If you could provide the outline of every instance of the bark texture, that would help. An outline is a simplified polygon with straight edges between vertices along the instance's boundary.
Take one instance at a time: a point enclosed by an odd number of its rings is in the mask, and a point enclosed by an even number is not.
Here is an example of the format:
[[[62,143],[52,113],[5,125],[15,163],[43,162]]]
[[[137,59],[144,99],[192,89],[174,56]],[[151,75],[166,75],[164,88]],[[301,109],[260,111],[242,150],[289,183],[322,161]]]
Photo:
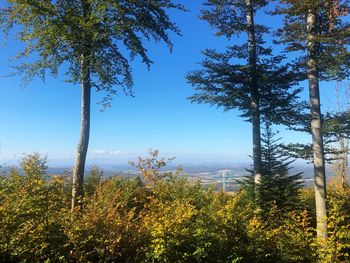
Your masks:
[[[317,236],[322,239],[327,239],[327,222],[326,215],[327,217],[326,200],[326,186],[325,165],[323,144],[321,110],[319,88],[319,75],[317,62],[317,58],[319,54],[319,45],[316,40],[317,24],[317,18],[315,10],[310,9],[308,12],[307,21],[308,43],[307,41],[308,55],[308,73],[309,91],[311,115],[311,127],[313,150],[314,171],[315,191],[316,214],[317,220]]]
[[[72,212],[78,204],[82,204],[82,198],[84,194],[84,176],[86,159],[88,148],[90,132],[90,117],[91,93],[90,64],[91,38],[90,32],[85,32],[82,36],[82,40],[80,62],[80,75],[82,93],[81,106],[81,128],[80,139],[77,148],[77,152],[74,170],[73,172],[72,193],[72,202],[71,206]],[[86,0],[81,0],[82,8],[82,18],[85,24],[89,24],[89,21],[91,13],[91,9],[90,2]]]
[[[81,86],[82,90],[81,113],[81,131],[79,143],[77,148],[77,152],[75,165],[73,174],[72,195],[72,210],[77,206],[79,199],[83,198],[84,191],[83,187],[84,179],[84,174],[86,158],[88,149],[90,130],[90,116],[91,92],[90,73],[88,65],[85,56],[82,56],[81,65],[82,77]]]
[[[250,71],[250,75],[251,79],[250,81],[251,103],[252,130],[253,142],[253,157],[254,175],[255,191],[256,199],[258,202],[259,196],[260,188],[262,172],[261,174],[262,167],[261,154],[261,139],[260,120],[259,97],[259,91],[257,83],[256,70],[257,59],[256,44],[255,34],[254,13],[254,8],[252,0],[245,0],[246,4],[247,12],[246,16],[247,20],[248,45],[249,47],[249,59],[248,64]]]

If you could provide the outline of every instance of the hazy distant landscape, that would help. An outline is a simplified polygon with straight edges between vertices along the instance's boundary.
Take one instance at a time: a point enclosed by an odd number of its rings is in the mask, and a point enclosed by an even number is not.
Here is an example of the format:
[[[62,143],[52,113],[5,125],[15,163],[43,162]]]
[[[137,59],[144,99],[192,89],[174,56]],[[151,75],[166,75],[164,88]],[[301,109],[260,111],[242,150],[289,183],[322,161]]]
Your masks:
[[[249,171],[245,170],[251,168],[251,164],[247,163],[243,163],[229,164],[225,163],[209,164],[188,164],[182,165],[174,163],[175,164],[170,163],[165,169],[160,169],[164,172],[168,171],[173,173],[178,167],[182,168],[181,176],[185,177],[192,181],[199,181],[204,186],[214,185],[216,190],[221,190],[223,187],[223,181],[226,181],[226,185],[225,189],[228,191],[233,191],[238,190],[239,186],[236,180],[240,180],[249,175]],[[135,176],[140,176],[139,170],[134,168],[129,164],[119,164],[115,165],[108,164],[99,166],[103,172],[104,177],[107,178],[117,175],[131,178]],[[303,174],[304,186],[311,186],[313,182],[313,168],[312,164],[308,164],[299,164],[291,165],[290,174],[296,174],[302,172]],[[59,167],[48,167],[47,172],[48,176],[57,175],[65,175],[63,174],[71,175],[73,171],[73,167],[67,167],[61,166]],[[331,177],[335,175],[331,167],[327,165],[327,176]],[[12,167],[2,167],[0,171],[4,174],[8,174],[11,168]],[[86,174],[89,174],[91,166],[87,166]],[[23,169],[19,168],[17,169],[23,174]]]
[[[151,263],[350,263],[350,0],[196,0],[0,0],[0,263],[34,263],[38,262],[83,263]]]

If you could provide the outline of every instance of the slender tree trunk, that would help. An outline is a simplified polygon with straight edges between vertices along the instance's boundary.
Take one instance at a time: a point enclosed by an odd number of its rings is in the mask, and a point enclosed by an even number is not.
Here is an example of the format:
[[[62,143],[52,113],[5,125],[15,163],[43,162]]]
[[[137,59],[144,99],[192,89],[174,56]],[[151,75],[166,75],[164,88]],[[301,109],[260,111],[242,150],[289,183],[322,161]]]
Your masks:
[[[342,188],[345,189],[347,185],[347,180],[346,180],[348,172],[348,148],[349,148],[348,144],[348,139],[344,138],[341,138],[339,141],[340,149],[341,153],[340,158],[340,160],[338,160],[338,175],[340,178]]]
[[[246,0],[246,4],[247,12],[246,16],[247,20],[248,36],[249,60],[250,75],[251,79],[250,81],[251,103],[252,126],[253,146],[253,157],[254,175],[255,191],[256,201],[259,201],[261,178],[262,174],[261,147],[261,139],[260,120],[259,97],[259,91],[257,83],[256,68],[257,61],[256,46],[255,32],[254,17],[253,0]]]
[[[344,137],[340,137],[338,141],[340,153],[337,157],[338,160],[335,164],[335,170],[338,177],[340,181],[342,187],[344,190],[347,186],[348,165],[349,149],[349,139]],[[336,100],[337,112],[349,111],[349,104],[350,106],[349,96],[350,86],[346,88],[345,92],[342,92],[341,85],[342,84],[337,83],[336,90]]]
[[[326,202],[326,188],[325,165],[322,132],[322,126],[319,89],[319,76],[317,62],[317,57],[319,52],[318,42],[315,40],[317,23],[316,18],[316,12],[311,9],[308,12],[307,21],[308,43],[307,41],[308,51],[308,72],[309,90],[311,114],[311,126],[313,149],[314,172],[315,190],[316,213],[317,223],[317,236],[322,239],[327,239],[327,222],[326,215],[327,217]]]
[[[75,207],[83,196],[84,192],[83,188],[84,176],[85,165],[88,148],[89,141],[90,127],[90,107],[91,91],[90,74],[89,67],[87,61],[86,56],[82,55],[81,62],[81,75],[82,73],[81,82],[82,93],[81,110],[81,131],[79,143],[77,149],[77,153],[74,171],[73,174],[72,197],[72,212]]]

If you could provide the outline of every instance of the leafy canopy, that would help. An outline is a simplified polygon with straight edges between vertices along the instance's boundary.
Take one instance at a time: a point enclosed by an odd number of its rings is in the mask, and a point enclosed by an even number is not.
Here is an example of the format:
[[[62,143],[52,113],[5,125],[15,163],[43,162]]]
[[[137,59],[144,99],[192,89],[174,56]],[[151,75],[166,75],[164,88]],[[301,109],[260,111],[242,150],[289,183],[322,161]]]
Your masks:
[[[4,27],[4,32],[8,33],[11,28],[16,27],[16,36],[25,46],[24,50],[16,56],[23,61],[17,66],[17,70],[25,76],[25,81],[29,81],[35,76],[39,76],[44,79],[46,72],[57,76],[59,69],[66,62],[68,66],[67,80],[78,84],[82,78],[80,62],[83,54],[87,61],[92,81],[92,87],[107,93],[106,98],[102,102],[104,106],[108,105],[112,95],[117,93],[116,85],[122,87],[126,94],[133,94],[131,89],[133,84],[132,73],[128,58],[134,58],[139,55],[148,68],[152,63],[143,44],[144,40],[164,41],[171,50],[172,45],[168,35],[170,30],[178,34],[181,32],[171,20],[166,12],[169,9],[185,10],[183,6],[170,0],[124,0],[120,1],[106,0],[33,0],[24,1],[18,0],[8,0],[6,5],[0,9],[1,22]],[[34,63],[25,58],[36,54]]]

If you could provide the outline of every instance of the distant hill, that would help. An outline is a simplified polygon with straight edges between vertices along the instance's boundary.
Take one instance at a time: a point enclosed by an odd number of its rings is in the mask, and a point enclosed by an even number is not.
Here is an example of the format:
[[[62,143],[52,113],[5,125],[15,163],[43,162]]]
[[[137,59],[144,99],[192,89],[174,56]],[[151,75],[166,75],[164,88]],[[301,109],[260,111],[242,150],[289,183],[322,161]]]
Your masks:
[[[204,179],[217,179],[222,178],[223,171],[227,171],[229,178],[237,178],[242,177],[248,174],[246,168],[251,168],[250,164],[245,163],[229,164],[225,163],[221,164],[212,164],[206,163],[204,164],[186,164],[181,166],[183,170],[183,174],[191,178]],[[121,173],[126,174],[134,174],[138,173],[136,169],[130,165],[126,164],[120,164],[116,165],[102,165],[101,168],[103,170],[106,177],[109,177],[115,174]],[[313,166],[304,164],[300,165],[296,165],[291,169],[291,173],[296,173],[303,172],[303,179],[308,180],[313,179]],[[60,175],[68,172],[72,172],[73,168],[71,167],[49,167],[47,171],[48,175]],[[171,164],[162,170],[167,171],[173,171],[180,166],[177,164]],[[0,169],[0,173],[5,174],[9,173],[10,167],[3,167]],[[327,172],[327,176],[333,176],[334,174],[328,167]],[[89,166],[86,171],[87,175],[89,172]],[[20,173],[22,173],[21,169],[19,168]]]

